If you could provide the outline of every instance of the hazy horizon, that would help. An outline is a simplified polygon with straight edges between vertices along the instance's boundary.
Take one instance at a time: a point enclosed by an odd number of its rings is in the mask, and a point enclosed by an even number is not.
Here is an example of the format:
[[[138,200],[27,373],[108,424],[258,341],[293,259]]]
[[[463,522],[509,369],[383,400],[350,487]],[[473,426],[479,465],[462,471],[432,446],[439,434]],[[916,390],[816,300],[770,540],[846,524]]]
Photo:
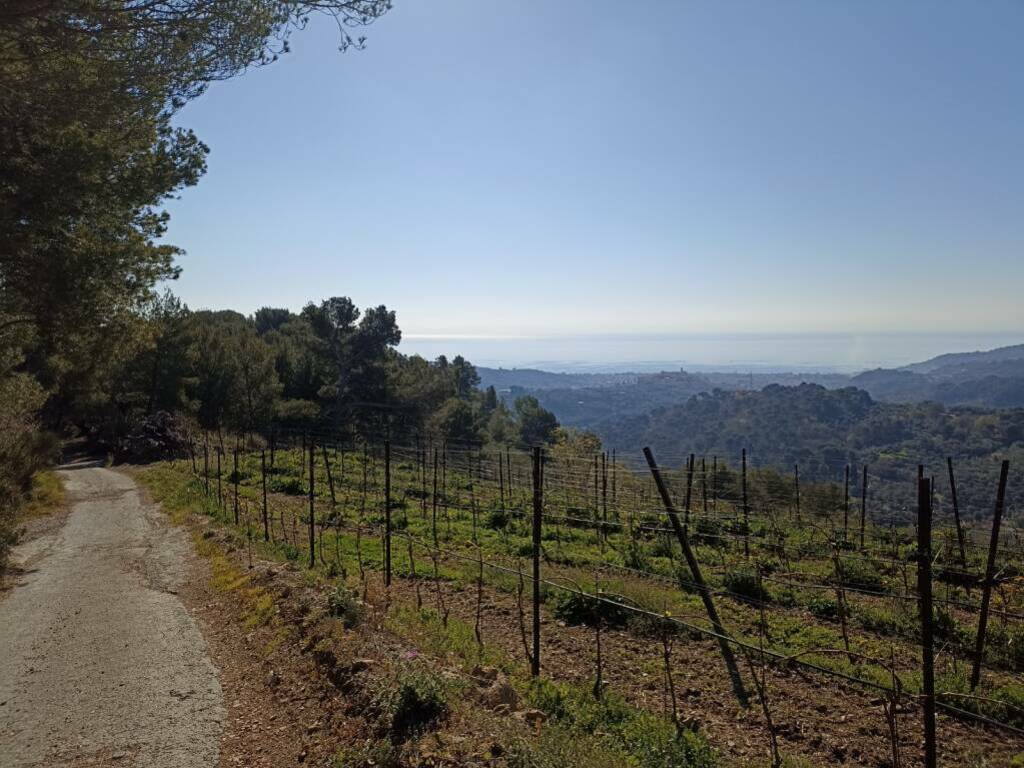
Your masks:
[[[569,335],[553,337],[496,337],[457,335],[405,335],[399,351],[432,359],[442,354],[451,357],[459,353],[479,367],[532,368],[554,372],[644,372],[685,368],[692,371],[811,372],[851,373],[881,367],[898,367],[947,353],[971,352],[1024,343],[1024,332],[952,333],[920,333],[898,332],[877,334],[634,334]]]

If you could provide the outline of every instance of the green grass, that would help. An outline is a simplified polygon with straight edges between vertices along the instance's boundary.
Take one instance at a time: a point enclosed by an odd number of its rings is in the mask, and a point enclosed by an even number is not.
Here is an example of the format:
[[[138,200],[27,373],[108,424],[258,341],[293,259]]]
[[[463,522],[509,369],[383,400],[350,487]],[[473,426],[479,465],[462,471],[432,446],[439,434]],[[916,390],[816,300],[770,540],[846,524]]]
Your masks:
[[[695,523],[696,554],[713,589],[736,593],[715,597],[721,616],[734,635],[755,645],[761,641],[758,609],[750,600],[768,599],[766,645],[787,656],[817,648],[843,648],[833,591],[785,583],[794,578],[827,585],[838,581],[830,550],[815,527],[781,522],[779,535],[760,524],[752,525],[750,559],[745,559],[740,542],[712,538],[735,527],[734,522],[699,517]],[[662,534],[627,535],[636,521],[625,520],[604,539],[580,524],[550,519],[543,530],[544,574],[593,593],[598,588],[620,600],[658,614],[667,611],[699,626],[710,627],[674,542]],[[508,567],[527,566],[533,548],[526,522],[530,502],[524,467],[520,467],[514,494],[506,488],[504,508],[495,484],[475,482],[471,499],[468,479],[449,465],[447,493],[438,502],[436,535],[441,546]],[[315,491],[318,519],[339,520],[341,528],[323,532],[324,565],[318,560],[315,570],[326,578],[346,573],[351,580],[360,568],[374,573],[384,567],[380,539],[373,527],[383,524],[383,473],[379,459],[367,466],[367,495],[362,495],[362,455],[347,454],[343,479],[337,456],[332,460],[338,504],[332,507],[322,462],[318,454]],[[908,681],[914,681],[918,655],[911,644],[919,640],[915,604],[865,596],[847,591],[851,648],[872,658],[887,659],[894,650]],[[266,555],[308,566],[306,536],[308,472],[302,472],[298,451],[279,451],[270,481],[286,491],[272,499],[274,514],[283,504],[299,517],[295,536],[288,526],[289,543],[276,531],[279,543],[264,546],[258,519],[254,546]],[[424,499],[414,465],[396,460],[392,467],[392,520],[394,529],[429,544],[435,535],[430,477]],[[860,561],[855,551],[843,550],[840,582],[849,588],[903,591],[901,565]],[[986,662],[1012,672],[1024,667],[1024,632],[992,622]],[[547,512],[594,519],[592,496],[550,484],[545,497]],[[826,668],[887,684],[891,676],[885,667],[864,663],[851,664],[844,655],[818,654],[807,659]],[[473,585],[477,576],[476,562],[440,557],[437,576],[456,585]],[[259,457],[245,456],[239,469],[240,495],[259,509]],[[941,637],[963,642],[973,631],[969,616],[938,614]],[[145,471],[158,486],[166,482],[172,495],[184,482],[180,462],[176,471],[159,464]],[[405,540],[393,539],[392,567],[398,576],[413,576]],[[485,566],[487,586],[514,593],[517,577]],[[904,563],[912,556],[911,532],[897,530],[891,554]],[[231,487],[225,483],[226,510],[203,498],[204,512],[222,522],[231,522]],[[415,575],[430,580],[435,572],[427,549],[415,546]],[[664,582],[601,569],[605,563],[649,570],[668,579]],[[544,586],[543,597],[557,613],[573,603],[564,591]],[[1003,675],[987,676],[982,688],[986,696],[1014,680]],[[650,622],[632,618],[624,622],[639,633],[650,633]],[[967,599],[968,595],[955,585],[944,587],[952,598]],[[189,479],[191,498],[202,495],[202,482]],[[423,604],[434,601],[428,581],[422,583]],[[1015,591],[1010,590],[1007,608],[1022,609]],[[720,501],[718,514],[727,517],[736,511]],[[363,529],[360,547],[353,529],[360,518]],[[563,615],[568,621],[587,623],[587,617]],[[783,554],[773,542],[781,538],[787,543]],[[761,567],[765,579],[759,584],[754,566]],[[620,477],[620,493],[626,494],[629,485]],[[940,661],[950,664],[948,653]]]
[[[32,519],[46,516],[53,513],[63,507],[66,502],[66,493],[64,487],[56,473],[50,470],[45,470],[34,473],[32,480],[32,485],[22,513],[23,519]]]

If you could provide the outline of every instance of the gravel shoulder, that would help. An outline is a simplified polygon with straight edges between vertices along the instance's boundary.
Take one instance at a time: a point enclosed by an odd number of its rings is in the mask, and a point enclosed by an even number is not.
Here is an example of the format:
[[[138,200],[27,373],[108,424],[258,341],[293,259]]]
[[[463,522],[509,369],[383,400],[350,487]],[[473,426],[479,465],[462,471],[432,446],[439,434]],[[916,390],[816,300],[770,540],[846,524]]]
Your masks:
[[[216,765],[225,716],[221,686],[201,631],[178,595],[191,556],[186,532],[172,527],[157,506],[144,502],[134,481],[126,475],[89,463],[64,466],[60,472],[72,508],[63,526],[43,532],[14,551],[14,583],[0,599],[0,736],[0,766],[14,768],[118,765],[142,768],[203,768]]]

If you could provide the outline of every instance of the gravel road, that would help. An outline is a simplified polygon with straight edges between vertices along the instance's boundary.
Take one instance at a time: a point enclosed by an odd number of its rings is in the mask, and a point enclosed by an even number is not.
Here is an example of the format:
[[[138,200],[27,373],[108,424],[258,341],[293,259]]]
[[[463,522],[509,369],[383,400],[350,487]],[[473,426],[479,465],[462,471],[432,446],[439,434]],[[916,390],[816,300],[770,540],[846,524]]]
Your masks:
[[[131,477],[93,464],[69,465],[60,471],[73,507],[64,527],[19,546],[13,558],[21,570],[15,586],[0,598],[0,766],[6,768],[92,766],[132,766],[136,768],[212,768],[218,762],[218,746],[225,716],[219,680],[197,625],[175,593],[184,578],[189,546],[185,533],[170,526],[156,507],[143,501]]]

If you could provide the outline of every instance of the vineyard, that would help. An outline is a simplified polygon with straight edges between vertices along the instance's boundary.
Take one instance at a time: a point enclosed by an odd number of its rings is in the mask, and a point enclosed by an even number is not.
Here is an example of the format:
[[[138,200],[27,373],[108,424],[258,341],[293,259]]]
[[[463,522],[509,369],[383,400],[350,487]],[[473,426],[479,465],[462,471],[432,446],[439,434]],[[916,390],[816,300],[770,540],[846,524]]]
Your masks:
[[[895,766],[942,762],[1006,765],[1024,749],[1024,594],[1019,585],[1024,553],[1007,518],[1008,463],[994,469],[989,531],[966,527],[956,496],[955,463],[943,459],[941,483],[919,469],[916,485],[882,488],[865,467],[841,467],[839,483],[800,483],[799,466],[789,475],[750,466],[750,457],[569,455],[562,452],[480,449],[419,441],[414,445],[354,444],[328,434],[278,434],[268,441],[215,442],[203,435],[169,465],[220,521],[241,531],[250,547],[270,552],[362,592],[379,583],[394,601],[446,625],[457,619],[471,625],[483,659],[485,645],[497,647],[538,677],[586,684],[596,699],[613,694],[663,716],[681,732],[700,727],[722,751],[744,754],[733,733],[763,744],[776,764],[783,752],[832,761]],[[909,509],[917,524],[903,525]]]

